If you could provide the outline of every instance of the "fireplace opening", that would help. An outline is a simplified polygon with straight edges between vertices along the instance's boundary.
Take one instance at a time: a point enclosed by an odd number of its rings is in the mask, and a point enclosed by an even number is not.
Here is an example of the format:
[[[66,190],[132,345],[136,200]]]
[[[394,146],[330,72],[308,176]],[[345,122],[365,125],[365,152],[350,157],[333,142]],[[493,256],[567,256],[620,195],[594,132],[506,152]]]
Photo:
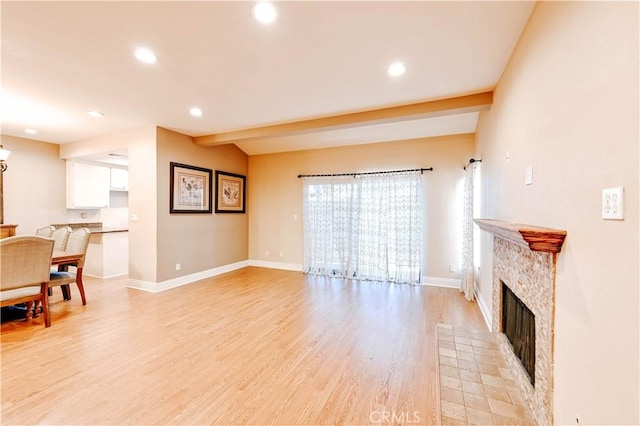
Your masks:
[[[512,347],[515,354],[528,374],[531,383],[535,388],[535,316],[531,311],[513,292],[504,282],[501,282],[502,286],[502,331],[507,337]]]

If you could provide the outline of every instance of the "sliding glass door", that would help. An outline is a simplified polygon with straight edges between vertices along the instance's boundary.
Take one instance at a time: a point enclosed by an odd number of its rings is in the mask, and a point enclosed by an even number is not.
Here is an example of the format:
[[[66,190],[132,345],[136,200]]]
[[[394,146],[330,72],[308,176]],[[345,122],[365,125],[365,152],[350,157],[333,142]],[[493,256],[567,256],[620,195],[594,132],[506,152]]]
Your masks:
[[[313,177],[304,178],[304,271],[308,273],[358,279],[385,281],[417,284],[421,283],[423,251],[423,201],[422,174],[418,172],[408,173],[389,173],[374,175]]]

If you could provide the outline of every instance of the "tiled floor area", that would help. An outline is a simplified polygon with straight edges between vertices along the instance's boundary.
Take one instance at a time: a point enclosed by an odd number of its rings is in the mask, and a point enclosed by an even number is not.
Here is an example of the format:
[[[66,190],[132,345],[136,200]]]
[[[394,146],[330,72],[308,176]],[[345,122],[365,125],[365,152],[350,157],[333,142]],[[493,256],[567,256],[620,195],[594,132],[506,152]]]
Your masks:
[[[471,330],[438,323],[437,327],[439,362],[439,377],[441,412],[441,425],[536,425],[506,364],[496,342],[494,334],[488,331]]]

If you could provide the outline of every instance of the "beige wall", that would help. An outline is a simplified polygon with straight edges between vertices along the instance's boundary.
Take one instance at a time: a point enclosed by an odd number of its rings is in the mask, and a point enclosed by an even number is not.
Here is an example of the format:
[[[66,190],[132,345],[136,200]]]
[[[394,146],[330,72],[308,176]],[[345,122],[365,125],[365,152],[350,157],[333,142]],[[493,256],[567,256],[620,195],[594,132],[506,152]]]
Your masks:
[[[127,133],[126,137],[129,159],[129,186],[128,205],[130,218],[129,223],[129,279],[157,283],[157,248],[158,244],[157,239],[158,226],[156,213],[159,205],[158,196],[158,185],[155,178],[157,165],[156,131],[155,127],[148,127]],[[136,215],[139,219],[135,221],[130,220],[132,215]]]
[[[169,191],[170,161],[213,170],[212,185],[215,185],[215,171],[220,170],[247,176],[247,155],[234,145],[225,145],[205,148],[194,145],[191,137],[158,127],[157,132],[157,146],[158,158],[157,162],[158,202],[157,220],[158,226],[158,282],[246,260],[248,256],[248,237],[247,214],[228,213],[196,214],[169,214]],[[180,263],[181,271],[175,270],[176,263]],[[216,187],[212,187],[214,198]]]
[[[568,236],[558,260],[556,290],[554,411],[556,424],[575,424],[578,413],[583,424],[639,424],[639,261],[638,237],[639,233],[639,138],[638,3],[588,2],[539,2],[496,89],[494,103],[490,111],[481,115],[477,132],[477,152],[483,159],[483,216],[568,230]],[[601,219],[601,190],[613,186],[625,186],[625,221],[605,221]],[[487,304],[491,303],[491,238],[484,234],[482,244],[481,296]],[[523,184],[526,166],[533,166],[533,186]]]
[[[60,158],[66,159],[69,158],[76,158],[89,155],[106,153],[111,151],[120,150],[128,148],[132,140],[137,139],[141,133],[149,133],[154,127],[148,126],[143,128],[135,129],[104,136],[82,140],[70,143],[60,145]]]
[[[4,194],[4,224],[18,224],[17,235],[34,234],[37,228],[55,223],[65,222],[67,214],[66,207],[66,163],[60,159],[58,145],[33,140],[2,135],[1,142],[5,149],[12,151],[8,160],[8,170],[3,174]]]
[[[427,230],[426,249],[426,276],[441,278],[458,278],[458,274],[449,273],[449,264],[457,264],[459,270],[459,218],[457,193],[463,174],[463,167],[474,152],[474,136],[466,134],[387,143],[383,143],[252,156],[249,157],[248,204],[249,212],[249,258],[253,260],[301,265],[303,261],[302,204],[302,180],[297,178],[297,174],[313,174],[372,171],[427,167],[434,167],[434,172],[425,172],[427,213],[425,225]]]

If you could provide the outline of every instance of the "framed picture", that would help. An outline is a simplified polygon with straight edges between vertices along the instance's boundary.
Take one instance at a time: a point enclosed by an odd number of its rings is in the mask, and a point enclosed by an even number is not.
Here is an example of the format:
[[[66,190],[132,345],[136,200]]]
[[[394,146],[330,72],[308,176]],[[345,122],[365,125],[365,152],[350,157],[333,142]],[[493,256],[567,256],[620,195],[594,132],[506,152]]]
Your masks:
[[[170,162],[170,213],[212,213],[212,170],[178,163]]]
[[[219,171],[216,171],[216,194],[215,213],[245,213],[246,176]]]

